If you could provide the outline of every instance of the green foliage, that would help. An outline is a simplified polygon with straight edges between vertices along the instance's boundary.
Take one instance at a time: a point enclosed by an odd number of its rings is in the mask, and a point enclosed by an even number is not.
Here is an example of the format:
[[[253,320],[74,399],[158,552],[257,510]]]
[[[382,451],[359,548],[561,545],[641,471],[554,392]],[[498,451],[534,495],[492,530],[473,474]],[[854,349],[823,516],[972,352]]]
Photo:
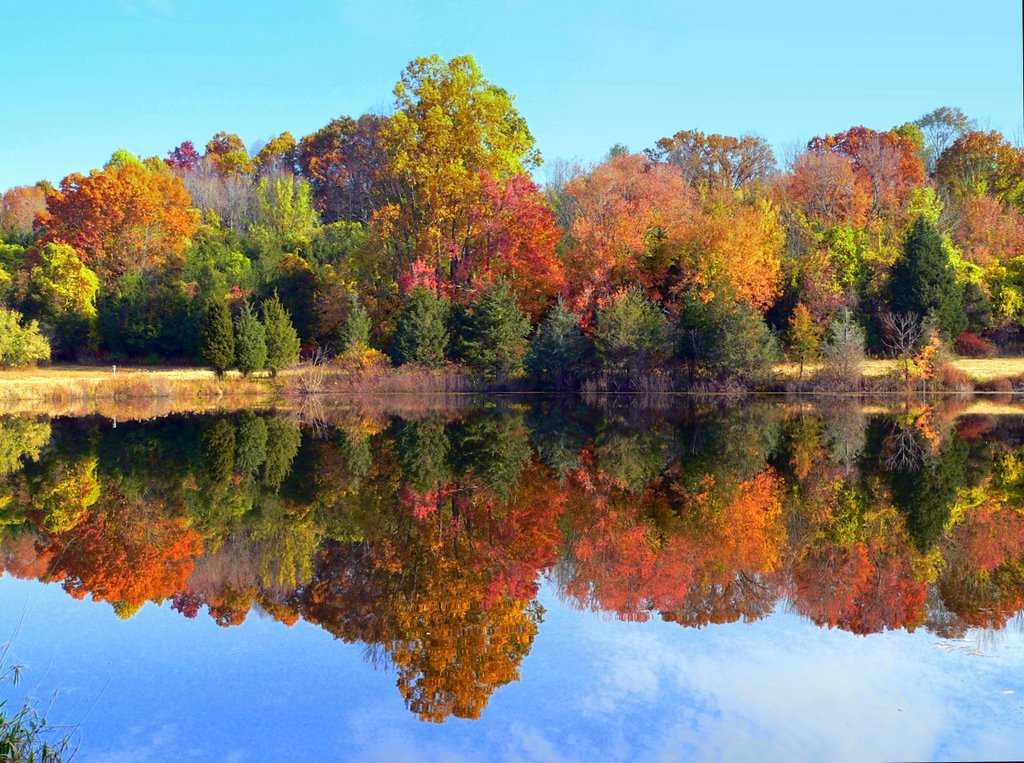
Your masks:
[[[444,361],[449,341],[449,333],[447,327],[447,320],[450,307],[448,301],[437,297],[433,292],[425,288],[416,287],[407,296],[398,320],[392,350],[393,359],[397,364],[417,363],[432,367],[440,366]]]
[[[311,242],[310,251],[310,259],[320,265],[329,265],[340,266],[347,263],[350,258],[358,252],[366,245],[368,234],[365,227],[361,223],[346,221],[339,221],[317,228]]]
[[[266,330],[257,317],[251,306],[247,301],[234,321],[236,366],[246,376],[255,371],[262,370],[266,364],[268,352],[266,337]]]
[[[100,340],[114,356],[155,357],[195,357],[199,350],[197,343],[199,326],[204,314],[193,314],[194,306],[178,283],[156,274],[125,273],[112,290],[100,292],[97,305]]]
[[[17,311],[0,308],[0,369],[18,368],[36,364],[41,361],[48,361],[51,355],[50,346],[46,338],[42,335],[37,321],[31,321],[23,324],[23,316]]]
[[[572,388],[584,372],[593,353],[593,345],[581,330],[578,315],[567,310],[560,298],[538,327],[536,333],[530,341],[525,361],[526,368],[535,379],[545,385],[557,388]]]
[[[49,243],[40,248],[38,253],[39,263],[30,270],[26,303],[33,306],[35,314],[52,329],[54,354],[63,357],[74,358],[92,347],[97,312],[96,301],[99,284],[98,276],[83,264],[72,247],[66,245]]]
[[[645,370],[664,360],[671,351],[666,329],[667,324],[664,312],[638,289],[632,289],[614,298],[608,305],[597,310],[594,343],[597,355],[604,368],[615,372],[623,372]]]
[[[502,379],[521,371],[530,327],[529,317],[518,307],[513,289],[505,278],[499,278],[489,286],[471,307],[466,318],[460,342],[460,354],[469,365],[490,379]]]
[[[305,251],[309,246],[319,225],[319,216],[314,206],[309,183],[289,174],[272,179],[264,177],[260,180],[256,190],[258,221],[251,232],[253,237],[263,248],[272,247],[284,252],[294,252]]]
[[[919,550],[925,553],[942,538],[945,526],[957,497],[958,490],[966,484],[969,448],[966,442],[954,433],[945,439],[937,455],[922,467],[895,472],[892,479],[894,502],[907,517],[907,527]]]
[[[451,473],[449,456],[452,446],[443,419],[436,416],[428,416],[422,419],[401,421],[396,425],[395,436],[395,443],[398,450],[402,473],[409,485],[419,492],[431,491],[449,480]]]
[[[301,431],[296,421],[277,416],[267,419],[267,455],[262,474],[262,484],[271,490],[278,491],[291,470],[302,441]]]
[[[695,291],[688,292],[682,300],[676,329],[678,353],[690,364],[691,369],[699,368],[712,377],[720,378],[735,376],[745,379],[756,379],[768,374],[780,357],[778,341],[767,326],[762,315],[747,304],[733,300],[725,289],[717,289],[711,299],[707,301]]]
[[[907,237],[903,252],[893,265],[890,275],[890,298],[893,309],[900,313],[910,313],[934,319],[948,337],[954,338],[967,328],[967,320],[963,313],[963,289],[957,281],[940,231],[922,215],[914,223]]]
[[[369,347],[372,324],[369,314],[355,292],[349,292],[346,298],[347,308],[347,313],[338,330],[339,348],[340,352],[357,352]]]
[[[26,418],[2,416],[0,420],[0,477],[13,473],[22,467],[26,461],[38,459],[42,448],[49,442],[51,435],[51,424],[44,420],[34,420]]]
[[[25,247],[16,244],[0,243],[0,306],[9,304],[14,292],[15,280],[15,274],[24,266],[25,256]]]
[[[235,363],[235,339],[231,316],[227,304],[221,300],[209,300],[200,331],[200,343],[202,359],[220,375]]]
[[[245,477],[250,477],[254,476],[267,459],[269,430],[265,418],[250,411],[246,411],[242,414],[237,427],[235,465],[239,472]]]
[[[274,377],[279,370],[294,365],[298,360],[301,347],[300,340],[289,315],[276,294],[262,303],[263,322],[267,353],[265,366]]]

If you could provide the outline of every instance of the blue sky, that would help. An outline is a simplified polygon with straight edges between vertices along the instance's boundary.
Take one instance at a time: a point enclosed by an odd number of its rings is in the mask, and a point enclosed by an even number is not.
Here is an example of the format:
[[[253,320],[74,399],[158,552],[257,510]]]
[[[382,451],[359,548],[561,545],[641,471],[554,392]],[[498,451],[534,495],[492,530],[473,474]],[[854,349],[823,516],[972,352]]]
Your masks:
[[[190,621],[165,606],[146,605],[129,621],[119,621],[109,604],[74,600],[59,585],[0,578],[0,639],[13,641],[11,659],[25,665],[24,682],[15,690],[0,684],[0,694],[19,704],[31,690],[53,723],[72,723],[80,729],[80,759],[105,763],[181,760],[255,761],[264,759],[393,761],[543,761],[547,762],[741,760],[757,757],[766,760],[900,760],[1015,759],[1023,745],[1024,635],[1014,626],[988,636],[972,632],[965,639],[945,640],[924,631],[895,631],[864,637],[817,627],[798,616],[781,612],[758,623],[686,628],[667,622],[628,623],[568,608],[546,584],[539,597],[547,612],[530,652],[521,663],[521,680],[497,688],[478,721],[450,719],[444,724],[421,723],[404,706],[392,671],[370,666],[361,644],[347,644],[302,621],[290,628],[253,613],[241,627],[219,628],[205,612]]]
[[[757,132],[778,148],[857,124],[884,129],[943,105],[957,105],[985,126],[1018,137],[1024,123],[1020,3],[1015,0],[976,2],[865,0],[857,3],[793,2],[603,2],[599,0],[440,2],[207,2],[203,0],[112,0],[105,2],[0,0],[4,31],[0,99],[0,189],[97,167],[120,145],[144,155],[161,154],[187,138],[203,145],[219,129],[238,133],[250,144],[288,129],[299,138],[338,115],[390,108],[392,88],[406,62],[422,54],[474,54],[489,79],[513,92],[545,158],[597,159],[616,141],[638,150],[682,128],[727,133]]]

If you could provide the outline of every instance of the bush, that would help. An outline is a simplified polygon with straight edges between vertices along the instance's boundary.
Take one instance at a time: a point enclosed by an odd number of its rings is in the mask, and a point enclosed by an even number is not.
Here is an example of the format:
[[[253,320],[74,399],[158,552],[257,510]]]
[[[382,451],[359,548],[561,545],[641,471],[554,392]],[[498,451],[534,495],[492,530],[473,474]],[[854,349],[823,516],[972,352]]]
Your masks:
[[[18,368],[36,364],[41,361],[48,361],[51,355],[50,346],[47,340],[42,334],[36,320],[22,326],[23,316],[16,311],[0,308],[0,369]]]
[[[968,331],[961,334],[957,337],[954,343],[954,348],[957,353],[963,356],[975,358],[993,357],[996,353],[996,349],[994,345],[973,332]]]

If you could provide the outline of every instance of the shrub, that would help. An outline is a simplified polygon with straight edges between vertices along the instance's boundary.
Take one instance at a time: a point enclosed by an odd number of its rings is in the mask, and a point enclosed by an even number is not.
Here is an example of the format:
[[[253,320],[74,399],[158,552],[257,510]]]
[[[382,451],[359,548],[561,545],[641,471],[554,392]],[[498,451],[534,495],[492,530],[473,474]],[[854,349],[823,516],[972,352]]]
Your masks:
[[[996,353],[996,349],[994,345],[973,332],[968,331],[961,334],[957,337],[954,343],[954,348],[957,353],[963,356],[976,358],[993,357]]]
[[[0,308],[0,368],[8,369],[34,365],[41,361],[50,360],[50,347],[48,341],[42,334],[36,321],[22,325],[23,316],[16,311]]]

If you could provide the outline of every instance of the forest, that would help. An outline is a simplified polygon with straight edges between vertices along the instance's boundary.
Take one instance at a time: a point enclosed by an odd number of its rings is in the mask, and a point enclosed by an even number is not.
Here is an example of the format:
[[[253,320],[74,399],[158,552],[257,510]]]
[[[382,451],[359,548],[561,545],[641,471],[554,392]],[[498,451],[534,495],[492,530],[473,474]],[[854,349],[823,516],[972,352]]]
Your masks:
[[[119,148],[101,169],[5,191],[0,199],[0,369],[49,361],[173,363],[274,374],[306,357],[355,359],[362,370],[414,364],[426,369],[453,368],[494,385],[518,383],[560,388],[628,389],[758,384],[782,358],[816,368],[813,384],[830,388],[856,387],[865,354],[902,358],[904,377],[950,374],[948,358],[1016,353],[1024,341],[1024,151],[996,131],[984,130],[957,108],[944,107],[886,130],[859,126],[819,136],[781,158],[757,135],[730,136],[680,129],[639,152],[617,144],[595,165],[555,160],[539,185],[542,157],[512,94],[485,78],[472,56],[412,60],[395,86],[392,113],[340,117],[298,140],[288,131],[250,148],[235,134],[220,131],[200,150],[190,140],[148,159]]]

